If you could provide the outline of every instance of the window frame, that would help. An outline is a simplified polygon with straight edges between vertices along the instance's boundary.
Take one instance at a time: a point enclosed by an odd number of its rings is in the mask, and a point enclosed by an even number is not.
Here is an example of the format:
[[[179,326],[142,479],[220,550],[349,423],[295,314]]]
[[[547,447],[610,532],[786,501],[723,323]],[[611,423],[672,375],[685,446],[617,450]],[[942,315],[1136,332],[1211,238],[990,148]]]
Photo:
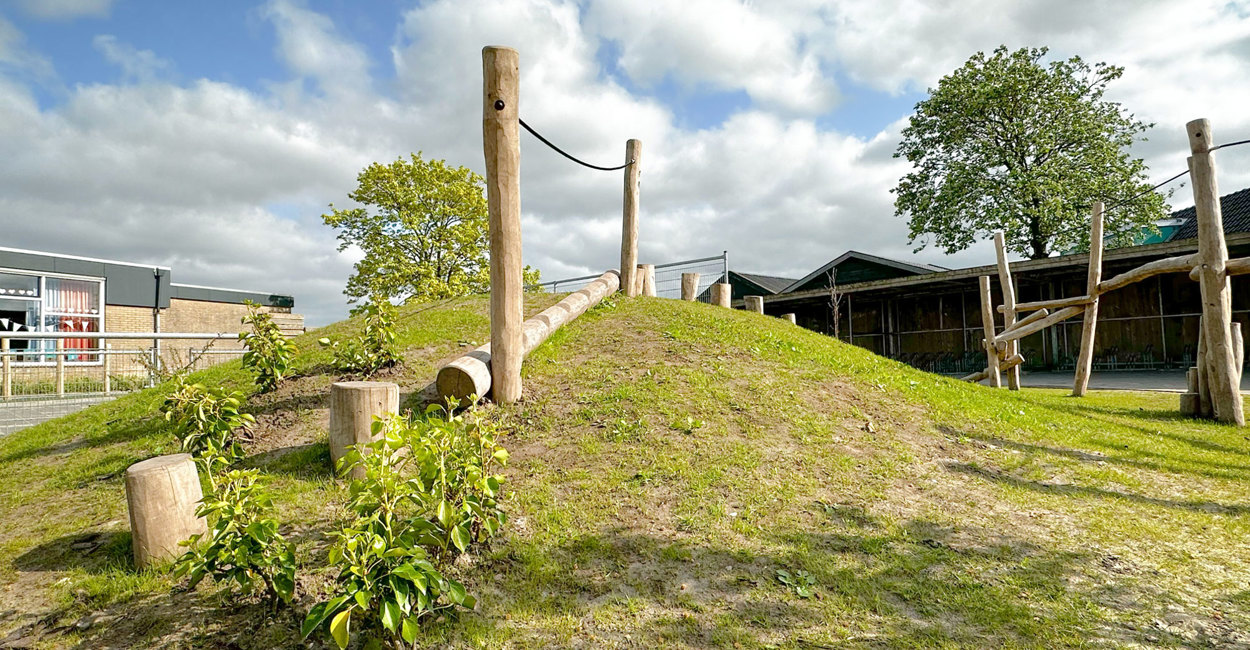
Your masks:
[[[46,283],[48,278],[93,282],[99,285],[99,314],[73,314],[54,312],[52,317],[73,317],[98,319],[98,332],[84,332],[84,334],[97,334],[105,332],[106,304],[106,279],[101,277],[0,267],[0,273],[28,276],[38,278],[39,294],[37,298],[14,296],[1,296],[6,299],[23,300],[36,303],[38,307],[38,329],[32,331],[43,333],[55,331],[45,329],[45,321],[48,314],[45,310],[45,302],[48,298]],[[97,352],[91,355],[95,357],[94,361],[65,360],[65,366],[83,367],[103,366],[103,356]],[[13,366],[30,367],[48,367],[57,365],[55,356],[51,356],[50,360],[30,361],[12,360]],[[48,359],[49,352],[42,348],[42,343],[38,351],[27,351],[23,353]],[[55,341],[55,339],[30,339],[34,341]],[[91,335],[77,338],[92,339]],[[102,341],[96,337],[97,342]]]

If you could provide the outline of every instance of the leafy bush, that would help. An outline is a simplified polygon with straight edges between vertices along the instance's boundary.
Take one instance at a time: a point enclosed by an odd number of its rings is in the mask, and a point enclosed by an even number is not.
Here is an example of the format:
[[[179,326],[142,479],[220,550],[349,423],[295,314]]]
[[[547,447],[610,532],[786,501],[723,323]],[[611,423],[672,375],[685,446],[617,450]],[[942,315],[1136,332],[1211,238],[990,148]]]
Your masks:
[[[356,467],[364,469],[365,478],[351,481],[349,506],[356,519],[337,534],[328,559],[339,567],[338,595],[313,607],[301,628],[305,638],[328,621],[328,632],[341,649],[347,645],[353,618],[361,628],[383,631],[383,642],[395,647],[414,643],[422,619],[454,614],[458,608],[472,609],[476,601],[462,585],[441,572],[459,552],[466,551],[476,541],[484,541],[497,532],[506,519],[499,503],[502,477],[489,473],[507,460],[507,453],[495,443],[497,426],[480,419],[477,414],[455,415],[440,407],[431,407],[424,419],[396,416],[373,423],[376,441],[349,451],[339,469],[345,473]]]
[[[254,470],[231,470],[215,480],[213,490],[203,498],[196,512],[197,516],[206,517],[211,525],[206,544],[201,533],[184,542],[192,548],[179,559],[175,569],[175,576],[190,575],[189,587],[194,588],[206,575],[221,583],[229,583],[238,594],[251,595],[259,591],[272,606],[291,602],[294,589],[295,563],[293,546],[279,534],[272,496],[266,488],[258,471]]]
[[[268,392],[276,388],[277,384],[289,372],[297,348],[281,331],[270,314],[261,311],[257,303],[246,302],[249,312],[242,320],[243,324],[252,326],[251,332],[240,332],[239,339],[247,348],[242,360],[243,366],[256,374],[255,382],[262,392]]]
[[[166,420],[172,423],[183,450],[191,454],[203,464],[210,478],[217,469],[231,465],[245,455],[238,441],[240,435],[248,435],[255,422],[254,416],[242,412],[243,394],[236,391],[228,391],[219,387],[209,388],[197,383],[187,383],[179,378],[176,389],[166,399],[161,408]]]
[[[333,353],[335,366],[340,370],[346,372],[354,372],[369,376],[383,368],[395,365],[401,360],[395,344],[396,337],[394,329],[395,307],[390,301],[375,296],[361,308],[365,316],[365,326],[361,336],[342,342],[333,342],[328,338],[319,339],[319,344],[330,347]]]

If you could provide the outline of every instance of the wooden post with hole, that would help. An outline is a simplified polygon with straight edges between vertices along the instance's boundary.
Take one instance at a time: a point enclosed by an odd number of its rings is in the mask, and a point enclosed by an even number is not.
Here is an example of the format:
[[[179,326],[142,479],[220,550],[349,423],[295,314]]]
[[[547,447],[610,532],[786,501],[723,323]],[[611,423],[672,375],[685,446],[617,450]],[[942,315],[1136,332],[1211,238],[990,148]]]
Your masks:
[[[518,109],[519,97],[519,56],[515,49],[487,45],[482,51],[483,69],[483,135],[489,220],[490,256],[490,311],[492,358],[492,395],[495,403],[511,403],[520,399],[522,392],[521,384],[523,301],[521,246],[520,161]]]
[[[3,391],[3,398],[7,400],[11,398],[12,394],[12,370],[10,352],[10,339],[4,338],[0,340],[0,350],[3,354],[2,365],[3,379],[2,377]]]
[[[684,301],[697,301],[700,273],[694,272],[687,272],[682,274],[681,281],[681,299]]]
[[[1213,411],[1217,420],[1244,426],[1245,421],[1234,352],[1231,318],[1232,311],[1230,281],[1225,269],[1228,256],[1223,228],[1215,161],[1211,149],[1213,141],[1209,121],[1200,118],[1186,125],[1192,155],[1188,159],[1198,227],[1198,272],[1202,304],[1209,386]]]
[[[627,297],[633,297],[639,294],[635,290],[635,277],[637,261],[638,214],[639,205],[641,141],[636,139],[629,139],[626,144],[626,166],[624,173],[623,219],[621,251],[621,272],[620,287]]]
[[[987,356],[987,368],[988,378],[992,387],[997,388],[1001,387],[1001,376],[999,370],[999,358],[995,342],[995,325],[994,308],[992,304],[991,281],[990,276],[980,276],[979,281],[984,337],[984,346]]]
[[[994,234],[999,278],[1003,301],[1003,311],[1004,329],[1010,328],[1016,321],[1017,314],[1016,307],[1016,298],[1005,246],[1005,237],[1003,232],[999,231]],[[1008,383],[1010,390],[1020,390],[1020,367],[1017,365],[1008,370]],[[1012,341],[1007,344],[1006,356],[1010,358],[1018,353],[1018,341]]]
[[[1082,397],[1086,395],[1091,375],[1099,307],[1098,286],[1101,280],[1103,249],[1103,231],[1104,203],[1095,202],[1092,209],[1086,296],[1090,297],[1091,301],[1085,308],[1078,360],[1074,379],[1073,396]]]
[[[63,396],[65,391],[65,350],[64,343],[65,339],[57,338],[55,344],[56,367],[55,374],[55,379],[56,393],[58,397]]]

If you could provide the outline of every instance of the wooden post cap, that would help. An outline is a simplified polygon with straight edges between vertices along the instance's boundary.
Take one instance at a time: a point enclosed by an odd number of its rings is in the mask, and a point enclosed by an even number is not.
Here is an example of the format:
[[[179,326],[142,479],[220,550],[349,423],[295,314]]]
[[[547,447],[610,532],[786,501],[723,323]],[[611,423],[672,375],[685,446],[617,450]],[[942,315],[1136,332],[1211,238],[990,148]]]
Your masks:
[[[182,453],[152,458],[132,465],[125,471],[124,480],[132,538],[132,546],[136,568],[143,568],[176,558],[186,550],[180,544],[196,533],[204,533],[208,530],[204,519],[195,516],[195,510],[203,496],[196,464],[190,454]]]
[[[1209,120],[1205,118],[1201,118],[1190,121],[1186,126],[1187,134],[1192,153],[1196,154],[1209,152],[1213,144],[1213,137],[1211,131],[1211,126]]]
[[[349,381],[331,384],[329,437],[332,467],[337,474],[339,462],[351,446],[372,441],[372,424],[375,416],[380,417],[396,414],[399,408],[399,390],[397,384],[386,382]],[[358,468],[349,475],[353,478],[364,478],[364,473]]]

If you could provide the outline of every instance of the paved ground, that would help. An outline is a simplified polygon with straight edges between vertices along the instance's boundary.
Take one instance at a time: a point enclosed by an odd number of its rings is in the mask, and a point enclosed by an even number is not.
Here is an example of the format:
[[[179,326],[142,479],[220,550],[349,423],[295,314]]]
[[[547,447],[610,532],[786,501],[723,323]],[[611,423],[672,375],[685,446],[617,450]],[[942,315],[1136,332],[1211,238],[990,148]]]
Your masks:
[[[1132,371],[1096,372],[1091,377],[1090,388],[1105,390],[1141,390],[1182,392],[1186,391],[1186,379],[1184,371],[1174,370]],[[1073,383],[1073,372],[1023,372],[1021,378],[1022,385],[1028,387],[1071,388]],[[1250,392],[1250,373],[1246,373],[1242,380],[1241,388],[1243,392]]]
[[[100,395],[78,395],[61,398],[39,399],[14,399],[0,402],[0,435],[5,435],[50,419],[63,416],[115,398],[117,394],[107,397]]]

